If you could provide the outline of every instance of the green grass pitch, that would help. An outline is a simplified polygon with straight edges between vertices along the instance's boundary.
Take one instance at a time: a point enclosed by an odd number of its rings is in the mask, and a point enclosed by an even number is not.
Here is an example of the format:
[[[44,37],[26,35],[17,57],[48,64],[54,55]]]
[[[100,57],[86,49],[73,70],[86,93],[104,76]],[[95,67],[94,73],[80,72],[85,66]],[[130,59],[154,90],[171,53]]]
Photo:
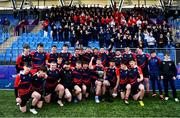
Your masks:
[[[14,91],[2,90],[0,90],[0,117],[164,117],[180,117],[180,103],[176,103],[173,98],[168,101],[166,101],[160,100],[157,96],[156,98],[152,98],[151,96],[144,99],[145,106],[144,107],[140,107],[139,102],[130,100],[130,105],[125,105],[122,100],[118,99],[119,98],[115,99],[113,103],[101,102],[100,104],[96,104],[93,99],[88,100],[77,103],[66,103],[63,108],[57,105],[59,104],[54,103],[48,104],[44,104],[44,106],[42,109],[38,109],[38,114],[34,115],[28,111],[27,113],[21,113],[19,110],[18,106],[16,106],[14,95]]]

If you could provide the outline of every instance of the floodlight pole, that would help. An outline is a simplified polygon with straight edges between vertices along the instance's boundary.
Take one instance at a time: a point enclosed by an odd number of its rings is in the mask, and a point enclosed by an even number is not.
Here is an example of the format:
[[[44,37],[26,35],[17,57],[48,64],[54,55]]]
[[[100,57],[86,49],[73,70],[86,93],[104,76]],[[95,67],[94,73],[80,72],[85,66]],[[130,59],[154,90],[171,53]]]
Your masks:
[[[62,5],[60,6],[64,6],[64,0],[59,0],[59,3]]]
[[[119,10],[120,12],[122,10],[122,6],[124,2],[124,0],[119,0],[119,6],[118,4]]]
[[[71,0],[71,2],[69,4],[70,8],[73,4],[73,1],[75,0]]]
[[[12,1],[13,9],[14,10],[16,10],[16,7],[15,0],[10,0]]]
[[[20,7],[20,9],[23,9],[24,4],[26,0],[22,0]]]
[[[164,5],[162,0],[160,0],[160,3],[163,10],[164,10]]]

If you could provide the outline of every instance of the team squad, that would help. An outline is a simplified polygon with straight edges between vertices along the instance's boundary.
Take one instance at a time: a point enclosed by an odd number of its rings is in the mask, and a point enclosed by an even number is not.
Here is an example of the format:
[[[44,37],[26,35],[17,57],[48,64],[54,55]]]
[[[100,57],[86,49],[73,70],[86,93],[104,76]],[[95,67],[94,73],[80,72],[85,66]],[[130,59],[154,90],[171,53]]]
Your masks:
[[[50,103],[51,101],[55,101],[62,107],[65,102],[79,102],[84,99],[86,99],[92,95],[96,103],[100,103],[102,101],[113,102],[113,98],[117,97],[119,95],[125,104],[129,104],[128,98],[131,98],[139,102],[139,105],[143,107],[144,105],[143,99],[145,95],[149,95],[149,80],[151,81],[152,89],[152,95],[153,97],[157,96],[156,89],[156,82],[158,86],[160,100],[161,99],[169,100],[168,89],[168,82],[172,89],[173,97],[176,102],[179,102],[176,92],[175,84],[174,82],[176,78],[177,72],[176,67],[174,63],[170,58],[169,54],[165,52],[164,60],[160,60],[156,55],[156,51],[152,50],[150,54],[144,53],[142,48],[136,48],[136,53],[131,52],[131,51],[128,47],[121,51],[120,50],[112,51],[112,46],[106,51],[103,47],[99,50],[95,48],[95,49],[88,48],[84,49],[80,48],[76,48],[73,54],[68,51],[68,45],[64,44],[61,52],[57,52],[57,47],[53,45],[50,53],[44,52],[44,47],[42,43],[39,43],[36,51],[30,52],[30,47],[26,43],[23,47],[23,53],[17,57],[16,65],[17,75],[14,84],[15,95],[17,104],[20,106],[20,112],[27,112],[26,106],[28,101],[32,99],[30,110],[33,114],[37,114],[36,108],[43,108],[43,102]],[[161,79],[163,81],[164,89],[164,94],[160,83]]]

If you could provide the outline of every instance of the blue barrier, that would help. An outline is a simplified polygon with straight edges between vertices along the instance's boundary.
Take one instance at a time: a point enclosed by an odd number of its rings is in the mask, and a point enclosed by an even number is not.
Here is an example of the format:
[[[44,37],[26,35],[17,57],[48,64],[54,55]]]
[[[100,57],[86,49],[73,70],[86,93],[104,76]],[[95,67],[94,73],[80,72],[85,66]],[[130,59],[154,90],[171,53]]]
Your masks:
[[[15,88],[12,86],[14,86],[14,82],[16,74],[16,70],[14,65],[0,65],[0,89],[11,89]],[[176,82],[175,80],[176,86],[176,87],[179,91],[180,89],[180,65],[177,66],[178,74]],[[162,82],[161,84],[163,85]]]

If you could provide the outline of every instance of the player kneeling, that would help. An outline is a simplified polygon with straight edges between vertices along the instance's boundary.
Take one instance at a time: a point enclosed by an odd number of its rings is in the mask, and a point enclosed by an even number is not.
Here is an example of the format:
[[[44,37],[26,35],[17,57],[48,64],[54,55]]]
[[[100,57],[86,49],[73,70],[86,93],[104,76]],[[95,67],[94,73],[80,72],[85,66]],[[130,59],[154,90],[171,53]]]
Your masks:
[[[130,104],[129,103],[128,101],[131,89],[131,86],[128,82],[128,70],[127,66],[123,63],[121,63],[120,68],[117,68],[116,71],[117,79],[117,83],[115,88],[117,89],[118,88],[120,92],[121,99],[124,100],[125,105],[126,104]]]
[[[96,61],[96,65],[93,65],[94,56],[93,58],[92,56],[90,63],[89,64],[89,68],[92,69],[94,75],[93,76],[93,77],[95,81],[96,82],[91,83],[94,84],[95,84],[95,101],[96,103],[100,103],[99,97],[102,93],[102,87],[104,79],[104,65],[103,67],[102,62],[100,58],[99,57]]]
[[[32,78],[32,74],[30,72],[30,66],[28,64],[24,64],[23,69],[25,70],[21,71],[20,72],[16,77],[14,85],[15,89],[16,101],[17,102],[20,104],[20,111],[24,113],[27,111],[26,105],[27,103],[27,101],[29,101],[31,97],[32,93],[32,82],[31,84]],[[36,112],[35,114],[37,114]],[[31,111],[31,108],[30,109]]]
[[[42,108],[43,104],[43,93],[44,87],[43,89],[45,80],[47,77],[47,73],[46,75],[47,69],[45,66],[43,66],[41,67],[40,68],[38,72],[35,70],[35,72],[37,73],[33,74],[32,81],[32,92],[33,90],[32,96],[33,100],[32,98],[32,104],[31,108],[33,108],[29,111],[31,112],[35,114],[36,114],[37,111],[35,110],[35,106],[37,106],[37,108]]]
[[[61,79],[60,83],[64,86],[65,91],[64,94],[64,98],[69,102],[73,101],[72,100],[72,96],[73,86],[74,88],[73,83],[73,71],[71,70],[70,63],[69,62],[65,62],[65,63],[61,71]]]
[[[77,61],[76,64],[75,69],[73,71],[73,76],[74,90],[74,101],[75,103],[82,100],[82,88],[81,90],[82,86],[82,66],[80,61]]]
[[[83,62],[82,75],[82,93],[85,98],[89,98],[88,97],[90,93],[91,87],[91,71],[88,66],[89,66],[87,62]]]
[[[117,96],[117,92],[116,90],[118,89],[115,89],[117,79],[116,78],[116,69],[114,60],[110,60],[110,64],[109,62],[110,66],[109,67],[104,70],[106,70],[105,73],[103,84],[103,90],[102,94],[103,92],[103,97],[105,97],[105,101],[112,102],[112,99],[110,99],[112,96],[112,94],[114,98],[115,97]]]
[[[128,78],[131,85],[131,92],[133,96],[134,101],[135,100],[138,100],[139,99],[140,106],[144,106],[143,100],[144,94],[145,89],[144,91],[144,85],[142,84],[143,78],[143,76],[141,68],[139,68],[136,64],[134,60],[133,60],[129,62],[130,66],[129,72],[128,74]]]
[[[62,100],[62,98],[64,94],[64,86],[58,82],[60,82],[60,73],[58,69],[57,70],[57,66],[56,62],[51,61],[53,62],[50,63],[50,67],[47,71],[47,74],[48,76],[46,80],[45,87],[45,96],[44,98],[46,103],[50,103],[52,94],[55,92],[58,96],[58,100],[57,102],[60,106],[64,106]]]

